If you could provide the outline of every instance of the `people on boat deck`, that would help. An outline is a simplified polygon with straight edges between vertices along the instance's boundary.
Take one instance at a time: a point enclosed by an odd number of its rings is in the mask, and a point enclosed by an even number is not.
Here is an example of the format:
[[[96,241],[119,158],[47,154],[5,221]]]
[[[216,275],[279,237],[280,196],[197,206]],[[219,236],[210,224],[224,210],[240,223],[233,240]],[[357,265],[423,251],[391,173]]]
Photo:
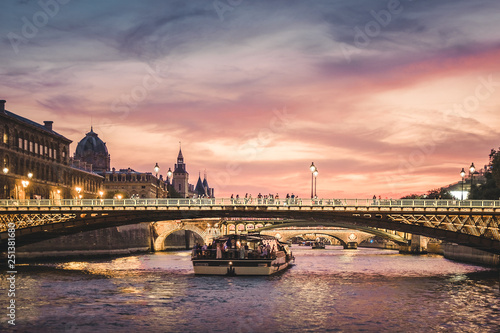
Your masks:
[[[259,243],[249,243],[243,238],[230,237],[226,240],[222,241],[213,241],[213,243],[201,245],[198,241],[193,247],[193,256],[198,258],[217,259],[268,259],[275,258],[279,251],[284,251],[285,249],[282,245],[276,242],[271,242],[267,240],[260,241]]]
[[[221,244],[217,244],[216,255],[216,259],[222,259],[222,253]]]

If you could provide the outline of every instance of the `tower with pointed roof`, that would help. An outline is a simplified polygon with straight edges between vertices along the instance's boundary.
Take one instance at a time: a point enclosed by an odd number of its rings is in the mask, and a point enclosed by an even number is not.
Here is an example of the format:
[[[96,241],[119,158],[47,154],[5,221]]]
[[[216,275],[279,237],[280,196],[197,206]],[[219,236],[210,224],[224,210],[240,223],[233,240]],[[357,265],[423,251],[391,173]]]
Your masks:
[[[186,170],[186,166],[184,160],[181,148],[180,147],[177,160],[177,164],[175,164],[172,180],[172,185],[177,192],[184,198],[189,196],[189,187],[188,182],[189,178],[189,174]]]

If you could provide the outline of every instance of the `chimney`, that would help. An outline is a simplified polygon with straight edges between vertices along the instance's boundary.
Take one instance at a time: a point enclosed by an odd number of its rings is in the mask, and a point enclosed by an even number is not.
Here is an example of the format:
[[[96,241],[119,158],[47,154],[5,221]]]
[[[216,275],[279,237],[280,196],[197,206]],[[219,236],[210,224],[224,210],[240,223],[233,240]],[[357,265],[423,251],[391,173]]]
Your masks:
[[[5,106],[6,100],[0,100],[0,112],[4,112],[5,110]]]
[[[44,121],[44,126],[47,130],[52,131],[52,127],[53,121]]]

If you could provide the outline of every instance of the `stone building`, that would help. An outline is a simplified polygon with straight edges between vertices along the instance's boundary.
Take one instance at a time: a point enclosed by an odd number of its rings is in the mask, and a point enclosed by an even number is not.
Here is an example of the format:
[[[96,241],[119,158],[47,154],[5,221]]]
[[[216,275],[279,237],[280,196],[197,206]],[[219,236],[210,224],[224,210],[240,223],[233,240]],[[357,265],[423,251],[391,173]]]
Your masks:
[[[0,198],[29,199],[27,198],[47,199],[75,198],[81,196],[85,198],[96,198],[102,189],[103,177],[92,172],[87,168],[74,168],[69,155],[70,145],[72,141],[54,131],[52,121],[45,121],[44,126],[5,109],[6,100],[0,100],[0,163],[2,163],[2,169],[0,173]]]
[[[177,160],[177,164],[175,164],[172,180],[172,185],[173,189],[179,193],[181,197],[185,198],[190,197],[214,197],[214,189],[209,187],[206,175],[206,173],[203,181],[201,181],[201,177],[200,175],[196,186],[189,183],[189,174],[186,169],[186,165],[184,162],[184,157],[180,148]]]
[[[113,167],[110,171],[110,155],[105,143],[101,140],[92,128],[78,144],[74,154],[73,164],[82,168],[87,168],[104,177],[104,192],[103,197],[116,199],[121,198],[125,199],[132,198],[166,198],[168,193],[167,186],[162,177],[158,178],[154,176],[151,172],[140,172],[136,171],[131,168],[126,168],[117,170]]]
[[[188,180],[189,182],[189,174],[186,170],[186,167],[181,149],[180,148],[177,160],[177,164],[175,164],[172,180],[172,185],[175,190],[179,193],[181,197],[185,198],[190,196],[189,185]]]
[[[119,194],[124,198],[166,198],[168,194],[166,182],[163,179],[163,177],[157,178],[151,172],[146,173],[138,172],[130,168],[117,170],[114,168],[110,171],[102,173],[105,178],[104,183],[105,196],[108,198],[117,198]]]
[[[206,174],[205,172],[203,181],[202,182],[201,177],[200,173],[199,176],[194,192],[197,197],[208,197],[213,198],[214,196],[214,189],[209,187]]]
[[[81,141],[79,142],[75,151],[74,158],[75,161],[83,162],[88,165],[92,165],[92,171],[98,173],[102,173],[110,171],[110,155],[106,146],[106,143],[103,142],[93,130],[92,126],[91,129]]]

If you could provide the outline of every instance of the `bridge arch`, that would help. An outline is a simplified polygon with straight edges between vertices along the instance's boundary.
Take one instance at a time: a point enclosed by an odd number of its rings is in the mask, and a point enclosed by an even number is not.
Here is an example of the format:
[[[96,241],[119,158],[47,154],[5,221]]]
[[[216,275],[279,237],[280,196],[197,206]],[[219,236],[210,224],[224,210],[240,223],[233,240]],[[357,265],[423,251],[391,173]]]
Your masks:
[[[202,240],[204,244],[207,243],[212,236],[207,230],[203,229],[197,225],[189,223],[181,223],[173,221],[161,221],[152,223],[152,227],[154,230],[153,235],[159,235],[153,238],[153,251],[165,251],[165,241],[168,236],[177,231],[183,230],[192,232],[199,236]]]

